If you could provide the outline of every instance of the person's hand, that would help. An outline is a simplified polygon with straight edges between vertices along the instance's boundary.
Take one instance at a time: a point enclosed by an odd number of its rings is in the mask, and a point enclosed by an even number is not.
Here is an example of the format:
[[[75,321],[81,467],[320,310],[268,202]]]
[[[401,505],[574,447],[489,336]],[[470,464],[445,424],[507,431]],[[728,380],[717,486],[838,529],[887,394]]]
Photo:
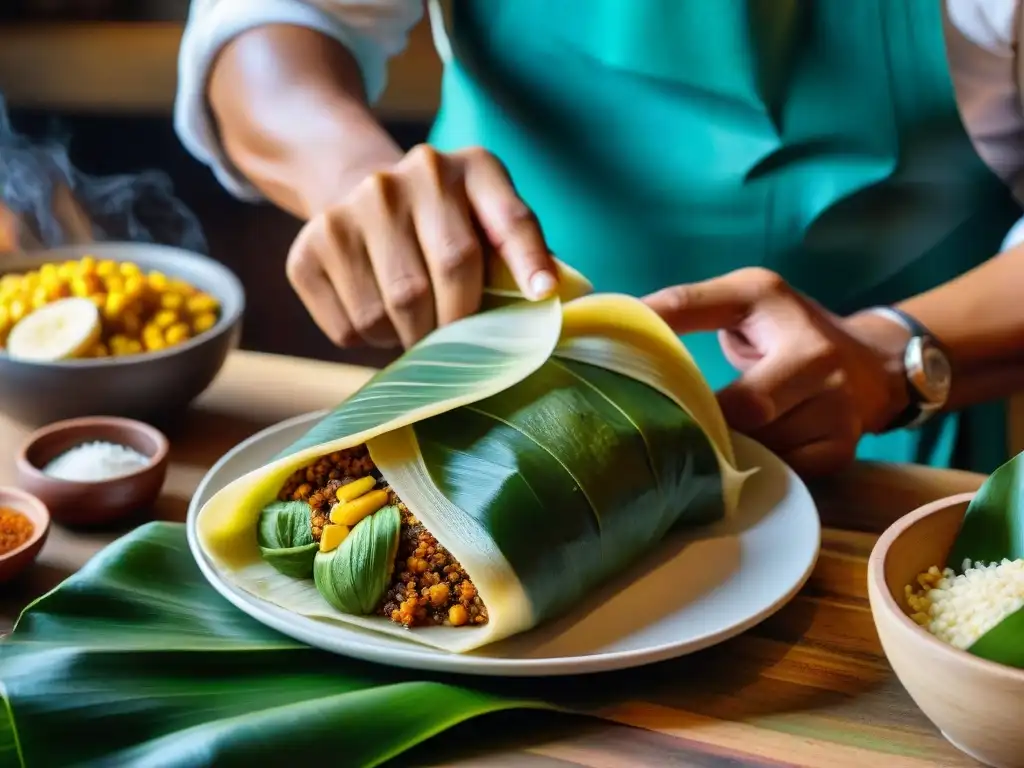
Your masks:
[[[287,258],[287,277],[319,328],[338,346],[349,346],[364,342],[374,346],[412,345],[435,328],[476,312],[481,301],[486,253],[494,252],[505,261],[523,293],[530,299],[546,298],[556,290],[556,270],[534,214],[519,198],[501,162],[483,149],[469,149],[444,155],[423,144],[413,149],[390,170],[369,175],[335,206],[312,218],[299,234]]]
[[[718,393],[719,403],[731,427],[756,439],[805,476],[836,471],[853,460],[857,444],[862,434],[882,431],[907,404],[901,353],[910,335],[894,323],[874,316],[841,320],[785,283],[778,275],[762,268],[747,268],[708,281],[671,287],[644,299],[678,333],[718,330],[722,349],[729,362],[741,372],[736,381]]]

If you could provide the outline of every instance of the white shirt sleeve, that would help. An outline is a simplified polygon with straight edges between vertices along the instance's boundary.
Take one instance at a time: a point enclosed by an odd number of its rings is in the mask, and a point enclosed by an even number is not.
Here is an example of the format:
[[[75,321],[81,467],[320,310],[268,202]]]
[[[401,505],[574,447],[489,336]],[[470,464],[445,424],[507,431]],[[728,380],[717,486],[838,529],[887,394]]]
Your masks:
[[[337,40],[347,48],[360,66],[367,98],[373,103],[379,99],[385,88],[387,61],[405,48],[410,31],[423,16],[423,0],[192,0],[178,58],[178,82],[174,113],[175,130],[187,150],[199,160],[210,167],[221,184],[238,198],[257,201],[263,197],[227,159],[220,142],[206,101],[206,87],[212,64],[221,49],[235,37],[250,29],[269,24],[290,24],[316,30]]]
[[[947,26],[947,52],[961,116],[978,154],[1011,189],[1018,201],[1024,202],[1024,109],[1022,105],[1024,82],[1020,45],[1024,15],[1021,11],[1022,0],[946,0]],[[1020,220],[1007,235],[1003,245],[1003,250],[1024,240],[1024,220]]]

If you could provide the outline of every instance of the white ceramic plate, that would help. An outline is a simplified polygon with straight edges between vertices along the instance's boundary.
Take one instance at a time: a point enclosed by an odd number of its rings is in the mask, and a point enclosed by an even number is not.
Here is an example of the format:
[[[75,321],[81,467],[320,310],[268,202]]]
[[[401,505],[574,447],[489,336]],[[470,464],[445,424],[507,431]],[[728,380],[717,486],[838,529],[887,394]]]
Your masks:
[[[264,464],[304,433],[323,413],[314,413],[288,420],[258,433],[228,452],[208,473],[192,500],[187,520],[189,545],[204,575],[218,592],[254,619],[293,638],[331,652],[393,666],[480,675],[539,676],[582,674],[634,667],[691,653],[735,636],[770,616],[795,595],[813,570],[820,546],[820,525],[816,507],[805,485],[784,463],[760,445],[739,435],[734,437],[741,467],[759,465],[761,469],[746,486],[736,518],[693,532],[671,536],[640,565],[607,584],[569,616],[468,654],[452,654],[396,638],[300,616],[258,599],[226,582],[202,552],[195,534],[196,515],[203,504],[227,483]]]

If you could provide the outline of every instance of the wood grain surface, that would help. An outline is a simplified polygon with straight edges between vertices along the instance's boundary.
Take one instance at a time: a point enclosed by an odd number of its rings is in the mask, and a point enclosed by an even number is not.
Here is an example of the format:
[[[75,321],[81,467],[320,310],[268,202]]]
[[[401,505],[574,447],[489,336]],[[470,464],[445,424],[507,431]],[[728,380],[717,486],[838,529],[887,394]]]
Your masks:
[[[928,500],[977,488],[983,478],[974,474],[906,466],[862,464],[813,488],[825,526],[820,561],[800,595],[773,617],[738,638],[699,654],[644,669],[567,682],[533,683],[538,686],[570,686],[579,708],[600,716],[601,720],[520,713],[499,716],[499,736],[482,746],[472,737],[477,726],[471,722],[435,739],[431,746],[401,760],[401,765],[445,765],[622,768],[642,766],[806,766],[816,768],[905,768],[978,765],[949,746],[913,703],[890,670],[880,648],[866,597],[866,560],[877,535],[894,520]],[[162,498],[147,518],[184,520],[189,497],[209,467],[228,449],[260,428],[297,414],[334,405],[371,375],[367,369],[242,352],[234,354],[218,380],[172,435],[172,464]],[[0,594],[0,631],[7,631],[22,606],[66,577],[123,530],[83,534],[55,528],[34,570]],[[28,430],[0,416],[0,485],[13,483],[13,454]]]

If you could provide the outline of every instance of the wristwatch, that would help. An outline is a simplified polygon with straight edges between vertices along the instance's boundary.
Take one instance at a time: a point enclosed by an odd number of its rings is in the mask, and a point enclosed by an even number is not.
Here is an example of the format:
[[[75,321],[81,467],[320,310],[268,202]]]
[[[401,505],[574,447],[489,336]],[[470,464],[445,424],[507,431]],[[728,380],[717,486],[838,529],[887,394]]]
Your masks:
[[[870,311],[903,326],[912,334],[904,351],[903,362],[907,382],[908,406],[889,425],[888,430],[920,427],[944,407],[948,399],[951,387],[952,371],[949,357],[935,337],[915,318],[903,311],[892,307],[873,307]]]

